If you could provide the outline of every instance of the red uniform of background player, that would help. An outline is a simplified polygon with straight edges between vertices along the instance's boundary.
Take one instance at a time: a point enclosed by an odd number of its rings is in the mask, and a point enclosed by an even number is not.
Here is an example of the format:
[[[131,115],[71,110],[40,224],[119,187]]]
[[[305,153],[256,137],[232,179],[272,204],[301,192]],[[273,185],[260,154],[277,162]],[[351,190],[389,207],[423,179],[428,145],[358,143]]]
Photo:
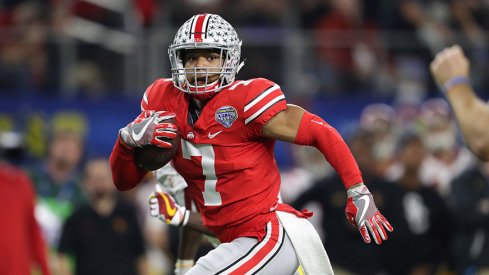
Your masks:
[[[365,241],[369,243],[371,235],[378,244],[387,238],[385,228],[392,230],[391,226],[378,211],[368,190],[363,182],[359,168],[338,132],[320,118],[296,106],[286,104],[284,95],[277,84],[265,79],[252,79],[245,81],[234,81],[240,66],[240,42],[233,27],[218,15],[202,14],[193,17],[180,28],[169,51],[173,78],[157,80],[145,92],[141,106],[143,113],[132,123],[122,129],[111,156],[114,181],[120,190],[129,189],[138,184],[145,172],[134,164],[133,148],[149,144],[165,147],[172,145],[160,138],[173,138],[177,130],[182,138],[181,145],[173,161],[175,167],[187,182],[190,197],[197,204],[202,220],[198,213],[190,213],[185,207],[177,205],[169,193],[155,192],[150,202],[152,214],[173,225],[194,227],[199,230],[200,222],[224,243],[198,261],[188,274],[229,273],[239,274],[253,272],[292,274],[300,262],[310,274],[319,271],[328,273],[331,268],[326,254],[315,231],[306,231],[313,227],[304,219],[305,215],[285,205],[277,204],[280,181],[279,171],[274,159],[273,146],[276,139],[314,146],[320,150],[342,178],[348,193],[347,215],[352,223],[359,228]],[[320,246],[318,254],[320,264],[311,263],[308,257],[303,257],[310,244],[310,250],[316,245]],[[176,124],[161,122],[170,117],[175,117]],[[289,218],[280,212],[293,213],[295,218]],[[300,234],[293,230],[300,227],[304,230]]]
[[[0,158],[0,204],[3,210],[0,213],[0,219],[3,221],[2,226],[2,234],[0,234],[0,274],[10,275],[21,274],[31,274],[34,270],[38,270],[37,274],[41,273],[47,275],[51,274],[48,266],[47,257],[47,247],[42,236],[41,230],[34,216],[35,196],[31,181],[26,173],[20,169],[4,162]]]

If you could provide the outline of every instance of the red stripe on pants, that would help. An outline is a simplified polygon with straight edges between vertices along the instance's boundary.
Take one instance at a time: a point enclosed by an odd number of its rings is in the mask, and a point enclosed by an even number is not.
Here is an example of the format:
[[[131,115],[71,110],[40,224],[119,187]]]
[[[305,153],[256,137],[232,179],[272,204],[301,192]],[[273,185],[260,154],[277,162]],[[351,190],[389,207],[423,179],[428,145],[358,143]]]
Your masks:
[[[280,225],[278,220],[272,220],[271,223],[271,233],[267,231],[267,234],[271,234],[270,238],[266,241],[267,243],[257,251],[255,253],[250,259],[243,263],[237,263],[241,265],[241,266],[229,274],[237,275],[240,274],[244,274],[252,269],[257,265],[272,251],[274,247],[278,244],[279,238]]]

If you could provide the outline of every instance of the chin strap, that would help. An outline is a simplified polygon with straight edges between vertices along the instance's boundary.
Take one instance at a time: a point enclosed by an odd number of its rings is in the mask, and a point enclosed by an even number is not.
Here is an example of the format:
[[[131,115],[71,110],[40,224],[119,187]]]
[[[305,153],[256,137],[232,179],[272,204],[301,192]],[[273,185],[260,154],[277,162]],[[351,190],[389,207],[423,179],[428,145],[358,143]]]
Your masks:
[[[218,88],[215,88],[219,86],[219,82],[222,81],[223,81],[220,76],[217,80],[205,86],[198,86],[192,85],[187,81],[185,81],[184,85],[188,85],[188,90],[190,94],[198,94],[203,93],[201,94],[208,93],[217,92],[218,90]],[[216,89],[217,91],[207,91],[210,89]]]
[[[237,75],[238,73],[245,64],[246,58],[238,65],[236,72]]]

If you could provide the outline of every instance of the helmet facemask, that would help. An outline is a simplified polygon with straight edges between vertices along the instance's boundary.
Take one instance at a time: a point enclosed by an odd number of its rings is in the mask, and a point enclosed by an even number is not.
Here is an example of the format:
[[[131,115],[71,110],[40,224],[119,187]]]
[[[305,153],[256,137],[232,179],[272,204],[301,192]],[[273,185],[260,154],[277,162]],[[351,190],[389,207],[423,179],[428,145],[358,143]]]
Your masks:
[[[209,92],[216,92],[226,87],[232,83],[237,73],[237,67],[233,66],[232,57],[232,51],[224,48],[216,48],[212,47],[207,48],[203,47],[195,48],[184,47],[180,49],[170,49],[170,57],[172,64],[172,76],[176,87],[185,92],[192,94],[197,94]],[[199,49],[212,51],[217,53],[221,61],[220,66],[214,67],[202,67],[184,68],[184,60],[185,52],[193,50],[194,49]],[[218,75],[217,79],[212,79],[214,75]],[[177,66],[173,66],[174,63]]]
[[[240,63],[240,56],[241,42],[232,26],[218,15],[204,14],[194,16],[183,25],[179,30],[172,45],[169,48],[169,54],[171,66],[172,77],[175,87],[198,98],[209,98],[217,92],[230,85],[234,82],[236,75],[244,63]],[[184,54],[191,50],[197,50],[212,51],[219,54],[221,62],[219,67],[206,67],[184,68]],[[191,31],[195,26],[194,22],[200,18],[204,18],[206,27],[206,31],[202,36],[205,38],[193,37]],[[220,75],[215,80],[211,77],[216,74]]]

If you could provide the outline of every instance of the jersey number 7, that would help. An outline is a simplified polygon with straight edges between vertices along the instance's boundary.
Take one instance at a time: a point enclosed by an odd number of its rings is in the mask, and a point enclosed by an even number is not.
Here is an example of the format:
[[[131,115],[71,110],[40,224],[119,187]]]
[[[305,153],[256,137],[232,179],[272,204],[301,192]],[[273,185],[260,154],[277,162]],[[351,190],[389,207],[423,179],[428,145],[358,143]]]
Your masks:
[[[205,178],[205,182],[203,195],[204,199],[205,206],[218,206],[222,204],[221,196],[219,192],[216,191],[217,177],[215,171],[215,156],[214,151],[212,145],[208,144],[194,144],[182,139],[182,143],[181,144],[182,148],[183,158],[190,160],[192,156],[195,157],[201,156],[201,164]]]

